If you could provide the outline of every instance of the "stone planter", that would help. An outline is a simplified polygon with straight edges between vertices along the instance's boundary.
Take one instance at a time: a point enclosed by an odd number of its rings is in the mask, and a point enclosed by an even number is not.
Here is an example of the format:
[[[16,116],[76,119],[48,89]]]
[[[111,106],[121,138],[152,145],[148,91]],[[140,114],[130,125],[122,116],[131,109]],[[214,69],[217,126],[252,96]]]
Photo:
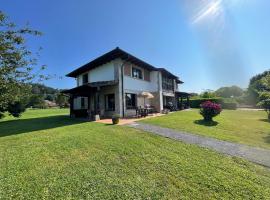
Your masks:
[[[118,124],[120,120],[119,119],[118,117],[114,117],[113,119],[112,117],[112,123],[114,124]]]
[[[100,119],[100,115],[93,115],[93,119],[92,117],[93,121],[99,121]]]
[[[213,121],[213,117],[211,116],[204,116],[204,121],[210,122]]]

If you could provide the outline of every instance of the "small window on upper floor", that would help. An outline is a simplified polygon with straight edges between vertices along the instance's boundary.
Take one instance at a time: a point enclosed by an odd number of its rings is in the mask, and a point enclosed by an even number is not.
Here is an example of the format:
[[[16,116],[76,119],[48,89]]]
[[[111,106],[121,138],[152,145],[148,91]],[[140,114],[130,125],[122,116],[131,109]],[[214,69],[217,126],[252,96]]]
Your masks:
[[[142,72],[142,70],[137,68],[132,67],[132,77],[134,78],[143,79]]]
[[[88,73],[86,74],[84,74],[82,78],[83,80],[82,79],[83,82],[81,83],[85,84],[88,83]]]

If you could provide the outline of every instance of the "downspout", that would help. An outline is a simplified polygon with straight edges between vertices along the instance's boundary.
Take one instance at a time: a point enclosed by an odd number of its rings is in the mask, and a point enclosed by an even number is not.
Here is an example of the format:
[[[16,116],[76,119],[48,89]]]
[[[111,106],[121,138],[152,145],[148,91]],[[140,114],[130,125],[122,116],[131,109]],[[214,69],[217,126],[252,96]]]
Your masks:
[[[124,69],[123,69],[125,64],[128,62],[129,56],[129,54],[127,58],[122,64],[121,67],[121,79],[122,93],[122,114],[124,118],[125,114],[125,111],[124,104],[125,106],[124,101]]]

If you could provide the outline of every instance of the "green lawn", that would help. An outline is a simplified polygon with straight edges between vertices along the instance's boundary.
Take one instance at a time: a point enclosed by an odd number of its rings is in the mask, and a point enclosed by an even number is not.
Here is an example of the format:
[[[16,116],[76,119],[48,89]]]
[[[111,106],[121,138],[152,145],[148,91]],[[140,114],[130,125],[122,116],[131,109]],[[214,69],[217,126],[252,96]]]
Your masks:
[[[206,124],[202,121],[202,117],[197,109],[192,109],[194,110],[176,112],[165,116],[154,118],[148,119],[141,122],[143,122],[161,126],[187,132],[198,134],[215,138],[223,140],[241,143],[264,148],[270,148],[270,124],[264,111],[255,111],[233,110],[224,110],[218,117],[214,118],[214,123],[210,124]]]
[[[30,110],[25,113],[21,119],[17,120],[10,118],[0,121],[0,199],[110,199],[269,199],[270,193],[270,171],[262,167],[240,159],[225,156],[212,151],[143,132],[130,128],[118,126],[114,126],[69,119],[66,115],[68,110]]]

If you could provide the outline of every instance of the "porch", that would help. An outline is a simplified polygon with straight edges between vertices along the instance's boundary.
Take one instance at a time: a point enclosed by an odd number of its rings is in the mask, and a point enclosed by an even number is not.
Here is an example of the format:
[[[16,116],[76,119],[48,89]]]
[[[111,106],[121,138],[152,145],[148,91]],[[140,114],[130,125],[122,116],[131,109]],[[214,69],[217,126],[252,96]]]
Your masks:
[[[87,118],[90,120],[97,120],[101,117],[108,117],[115,113],[116,109],[115,100],[115,94],[118,82],[114,81],[103,81],[101,82],[97,82],[89,83],[67,90],[63,91],[62,93],[69,95],[70,99],[70,117],[74,117]]]
[[[185,92],[181,92],[177,91],[176,93],[175,91],[175,97],[177,104],[178,111],[179,110],[181,110],[190,108],[190,97],[191,95],[189,93]]]

